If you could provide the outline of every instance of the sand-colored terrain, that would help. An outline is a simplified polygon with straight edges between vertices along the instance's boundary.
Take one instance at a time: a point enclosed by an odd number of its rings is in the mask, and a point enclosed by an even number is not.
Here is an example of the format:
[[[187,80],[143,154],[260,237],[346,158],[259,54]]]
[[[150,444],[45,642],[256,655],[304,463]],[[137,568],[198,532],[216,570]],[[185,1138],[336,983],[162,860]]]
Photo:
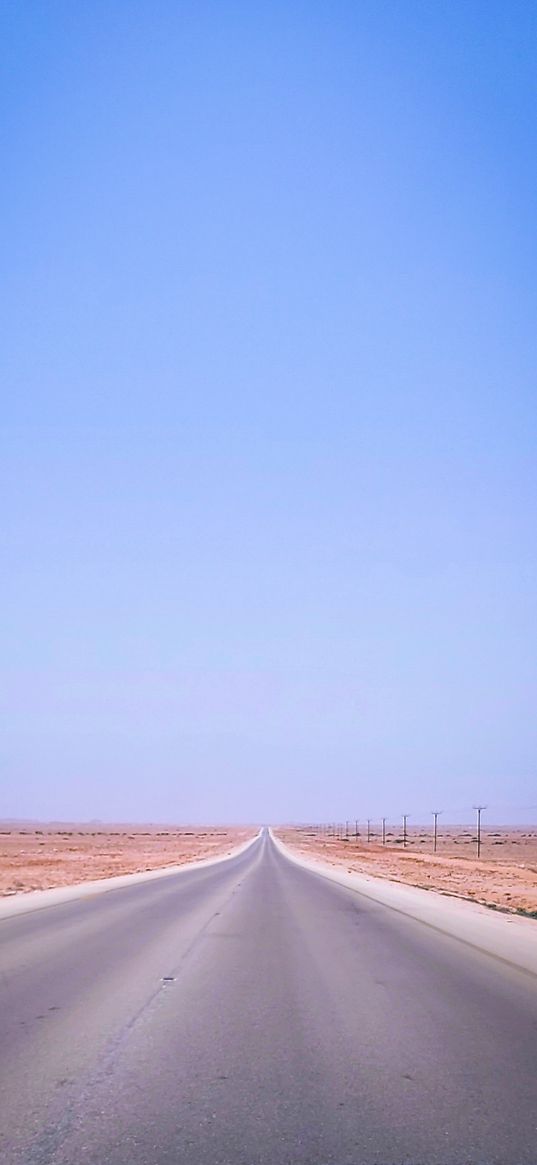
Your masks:
[[[518,829],[497,827],[483,832],[481,855],[478,861],[475,855],[476,845],[475,833],[469,828],[444,827],[439,835],[437,853],[433,853],[431,830],[416,828],[409,830],[407,847],[403,849],[400,832],[388,831],[385,845],[381,844],[376,826],[376,834],[368,844],[363,832],[357,838],[349,826],[348,838],[326,835],[323,830],[308,826],[279,828],[275,832],[281,840],[308,855],[353,871],[402,882],[472,900],[495,908],[537,916],[537,828],[526,827]]]
[[[0,895],[11,895],[27,891],[71,885],[90,880],[186,863],[201,858],[223,855],[255,835],[258,829],[252,827],[189,827],[53,823],[45,824],[13,824],[0,822]]]

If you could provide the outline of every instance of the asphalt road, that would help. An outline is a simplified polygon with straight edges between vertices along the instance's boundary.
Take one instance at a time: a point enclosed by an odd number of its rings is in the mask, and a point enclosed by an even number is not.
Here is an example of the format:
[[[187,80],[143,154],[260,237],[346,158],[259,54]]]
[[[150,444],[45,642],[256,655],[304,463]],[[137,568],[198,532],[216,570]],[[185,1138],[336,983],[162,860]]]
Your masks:
[[[537,1158],[537,979],[289,862],[265,835],[246,852],[227,862],[0,921],[0,1160],[4,1165],[383,1165],[535,1165]]]

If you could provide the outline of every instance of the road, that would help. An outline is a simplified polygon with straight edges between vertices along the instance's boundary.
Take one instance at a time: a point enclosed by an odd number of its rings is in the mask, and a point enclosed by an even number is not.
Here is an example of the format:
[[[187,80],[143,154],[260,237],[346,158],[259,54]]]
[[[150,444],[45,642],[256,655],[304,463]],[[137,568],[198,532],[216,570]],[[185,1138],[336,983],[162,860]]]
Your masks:
[[[535,1165],[537,1158],[537,979],[288,861],[265,832],[247,851],[226,862],[48,908],[0,922],[0,1093],[2,1100],[0,1156],[3,1165],[411,1165]]]

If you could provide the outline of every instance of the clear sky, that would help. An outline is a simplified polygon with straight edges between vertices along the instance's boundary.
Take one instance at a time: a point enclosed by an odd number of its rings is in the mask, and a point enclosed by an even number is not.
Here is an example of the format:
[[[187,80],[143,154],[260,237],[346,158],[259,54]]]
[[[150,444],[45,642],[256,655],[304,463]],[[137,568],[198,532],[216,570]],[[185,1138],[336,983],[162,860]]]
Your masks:
[[[500,818],[537,819],[536,416],[537,4],[531,0],[228,2],[145,0],[6,0],[1,4],[3,509],[2,816],[178,821],[326,819],[464,809],[480,799]]]

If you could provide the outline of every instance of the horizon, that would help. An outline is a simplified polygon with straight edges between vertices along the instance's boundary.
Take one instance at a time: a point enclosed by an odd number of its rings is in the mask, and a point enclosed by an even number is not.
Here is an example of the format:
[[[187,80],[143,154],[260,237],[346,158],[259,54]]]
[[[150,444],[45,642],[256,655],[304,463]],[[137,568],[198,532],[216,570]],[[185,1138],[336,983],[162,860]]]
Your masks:
[[[0,826],[13,825],[104,827],[122,828],[127,827],[147,827],[167,829],[180,829],[255,828],[259,829],[287,827],[309,829],[343,829],[348,823],[350,839],[355,836],[355,819],[351,818],[341,821],[314,822],[305,820],[273,821],[238,820],[204,821],[175,820],[165,821],[148,820],[62,819],[51,819],[6,817],[0,819]],[[481,830],[485,834],[489,829],[523,830],[537,828],[537,817],[521,820],[482,815]],[[460,815],[458,820],[439,816],[438,833],[452,829],[467,829],[475,827],[476,821]],[[408,817],[407,830],[409,834],[415,829],[433,828],[432,814],[428,817]],[[403,815],[384,818],[387,829],[402,828]],[[382,825],[383,817],[369,818],[372,831]],[[367,817],[359,821],[359,835],[367,831]]]

